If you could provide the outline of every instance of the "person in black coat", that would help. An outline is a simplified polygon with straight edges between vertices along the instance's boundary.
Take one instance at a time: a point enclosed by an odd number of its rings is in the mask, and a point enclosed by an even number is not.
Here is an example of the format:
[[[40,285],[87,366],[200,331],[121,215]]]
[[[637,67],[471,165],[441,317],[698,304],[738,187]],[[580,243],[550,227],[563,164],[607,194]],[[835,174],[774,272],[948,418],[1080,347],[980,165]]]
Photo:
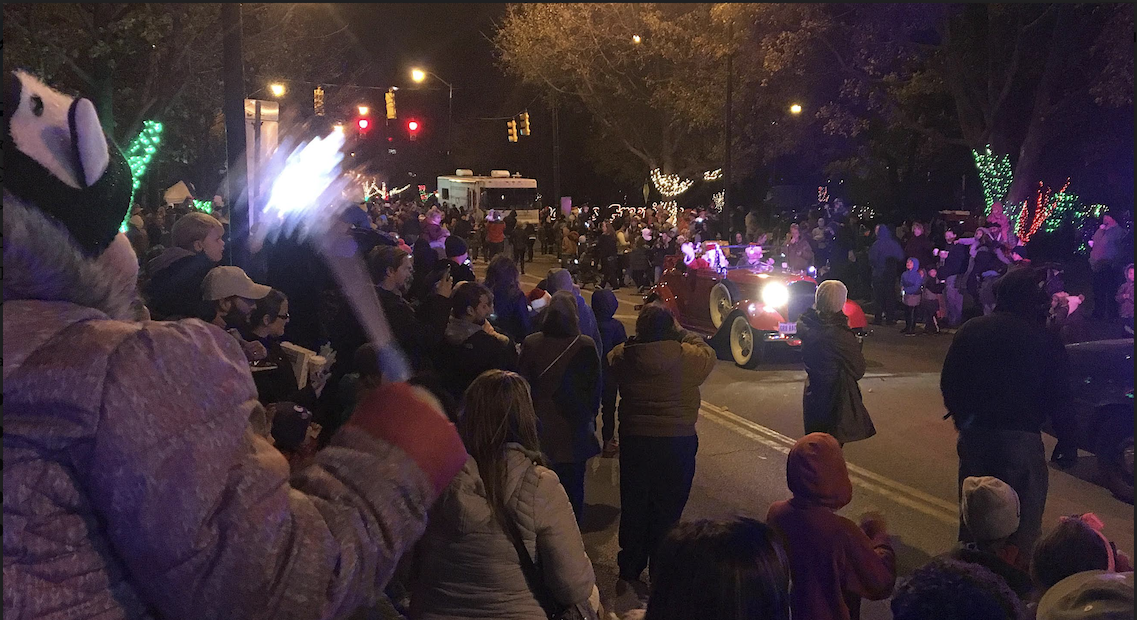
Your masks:
[[[449,308],[449,298],[454,284],[447,274],[436,281],[428,282],[430,290],[416,311],[404,296],[411,282],[413,270],[412,260],[405,250],[395,246],[378,246],[368,254],[368,268],[375,284],[379,299],[392,333],[406,356],[413,371],[417,373],[429,371],[431,367],[429,352],[440,342],[448,320]]]
[[[517,366],[517,347],[509,337],[495,331],[487,319],[493,311],[493,296],[489,288],[474,282],[461,282],[451,294],[452,310],[442,341],[435,351],[434,363],[441,382],[455,399],[459,403],[467,388],[482,372],[492,369],[515,371]]]
[[[958,431],[959,483],[969,476],[993,476],[1009,484],[1019,496],[1021,507],[1020,527],[1009,541],[1020,549],[1030,549],[1040,534],[1049,478],[1041,430],[1048,417],[1058,440],[1052,459],[1062,467],[1076,462],[1077,455],[1067,352],[1061,342],[1045,328],[1049,299],[1042,288],[1043,276],[1033,268],[1016,268],[1000,278],[995,285],[996,305],[993,313],[965,322],[956,334],[946,356],[941,375],[941,391],[946,408]],[[959,532],[961,542],[973,541],[963,522]]]
[[[447,259],[451,264],[451,275],[455,284],[463,282],[476,282],[476,277],[469,263],[469,250],[466,240],[458,236],[450,235],[445,242],[445,252]]]
[[[533,332],[534,328],[529,305],[525,295],[520,288],[518,268],[515,262],[504,255],[497,255],[490,263],[486,271],[484,285],[492,291],[494,298],[494,327],[516,342],[520,342]]]
[[[876,434],[875,428],[863,403],[858,381],[865,374],[866,366],[861,343],[849,327],[847,318],[843,311],[848,292],[846,286],[838,280],[827,280],[818,285],[814,306],[803,313],[798,321],[798,334],[802,342],[802,355],[807,374],[803,398],[805,433],[822,432],[834,436],[840,444],[866,439]]]

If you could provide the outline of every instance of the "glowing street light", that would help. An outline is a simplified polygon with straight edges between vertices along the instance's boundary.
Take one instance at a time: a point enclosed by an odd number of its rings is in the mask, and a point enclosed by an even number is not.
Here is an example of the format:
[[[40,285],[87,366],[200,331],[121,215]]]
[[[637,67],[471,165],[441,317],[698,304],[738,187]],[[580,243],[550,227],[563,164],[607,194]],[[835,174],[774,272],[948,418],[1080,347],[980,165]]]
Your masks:
[[[792,114],[796,115],[802,113],[802,105],[794,103],[790,106],[789,110]]]
[[[422,83],[428,76],[433,76],[448,87],[449,94],[448,97],[448,120],[447,143],[447,157],[451,154],[452,138],[452,113],[453,91],[453,85],[440,77],[436,74],[419,68],[412,68],[411,73],[412,80],[417,83]]]
[[[269,87],[271,94],[275,97],[281,97],[285,94],[286,90],[284,85],[279,83],[273,83]]]
[[[637,34],[632,36],[632,42],[636,44],[640,44],[642,40],[640,36],[640,35]]]
[[[342,123],[338,123],[333,126],[333,130],[334,132],[339,134],[343,134],[345,130],[344,126]]]
[[[412,69],[411,74],[412,80],[417,83],[421,83],[425,80],[427,76],[426,72],[420,69],[414,68],[416,69]]]

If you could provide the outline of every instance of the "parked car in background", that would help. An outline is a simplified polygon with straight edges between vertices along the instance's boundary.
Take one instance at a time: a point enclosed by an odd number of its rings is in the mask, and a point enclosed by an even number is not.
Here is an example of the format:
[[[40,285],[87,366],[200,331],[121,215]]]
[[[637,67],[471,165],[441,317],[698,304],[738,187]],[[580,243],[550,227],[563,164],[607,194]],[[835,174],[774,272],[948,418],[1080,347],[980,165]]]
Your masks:
[[[1133,503],[1134,461],[1134,341],[1130,339],[1118,339],[1075,343],[1066,345],[1071,367],[1071,381],[1077,420],[1079,448],[1094,453],[1097,458],[1104,485],[1118,498]]]

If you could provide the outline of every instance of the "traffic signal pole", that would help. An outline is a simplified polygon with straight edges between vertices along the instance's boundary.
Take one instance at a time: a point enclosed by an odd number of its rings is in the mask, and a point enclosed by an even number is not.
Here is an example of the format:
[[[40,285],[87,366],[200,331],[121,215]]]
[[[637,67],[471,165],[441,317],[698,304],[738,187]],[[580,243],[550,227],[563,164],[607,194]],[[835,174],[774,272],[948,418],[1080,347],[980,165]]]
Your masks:
[[[230,213],[230,243],[232,263],[243,268],[247,267],[249,225],[244,102],[245,90],[243,68],[241,3],[222,3],[220,8],[221,14],[221,23],[228,25],[223,34],[223,78],[227,168],[226,179],[226,200]]]
[[[723,214],[726,218],[727,230],[731,232],[733,217],[731,198],[732,166],[731,148],[732,142],[732,52],[728,51],[726,62],[726,78],[724,122],[725,128],[724,165],[723,169],[724,177],[724,187]],[[727,29],[728,37],[728,44],[732,37],[732,22],[728,21]]]

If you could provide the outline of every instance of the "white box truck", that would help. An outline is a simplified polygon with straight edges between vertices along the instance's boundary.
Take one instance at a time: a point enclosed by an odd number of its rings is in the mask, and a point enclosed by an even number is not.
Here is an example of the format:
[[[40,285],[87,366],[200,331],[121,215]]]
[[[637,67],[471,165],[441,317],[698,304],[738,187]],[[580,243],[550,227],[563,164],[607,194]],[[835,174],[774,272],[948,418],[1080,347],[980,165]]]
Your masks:
[[[439,202],[455,206],[465,213],[477,208],[483,211],[495,209],[502,213],[503,218],[511,210],[516,210],[519,224],[531,223],[538,224],[540,208],[538,201],[537,184],[536,179],[511,176],[508,170],[492,170],[488,176],[478,176],[468,169],[458,169],[454,175],[439,176],[437,180],[438,196]]]

